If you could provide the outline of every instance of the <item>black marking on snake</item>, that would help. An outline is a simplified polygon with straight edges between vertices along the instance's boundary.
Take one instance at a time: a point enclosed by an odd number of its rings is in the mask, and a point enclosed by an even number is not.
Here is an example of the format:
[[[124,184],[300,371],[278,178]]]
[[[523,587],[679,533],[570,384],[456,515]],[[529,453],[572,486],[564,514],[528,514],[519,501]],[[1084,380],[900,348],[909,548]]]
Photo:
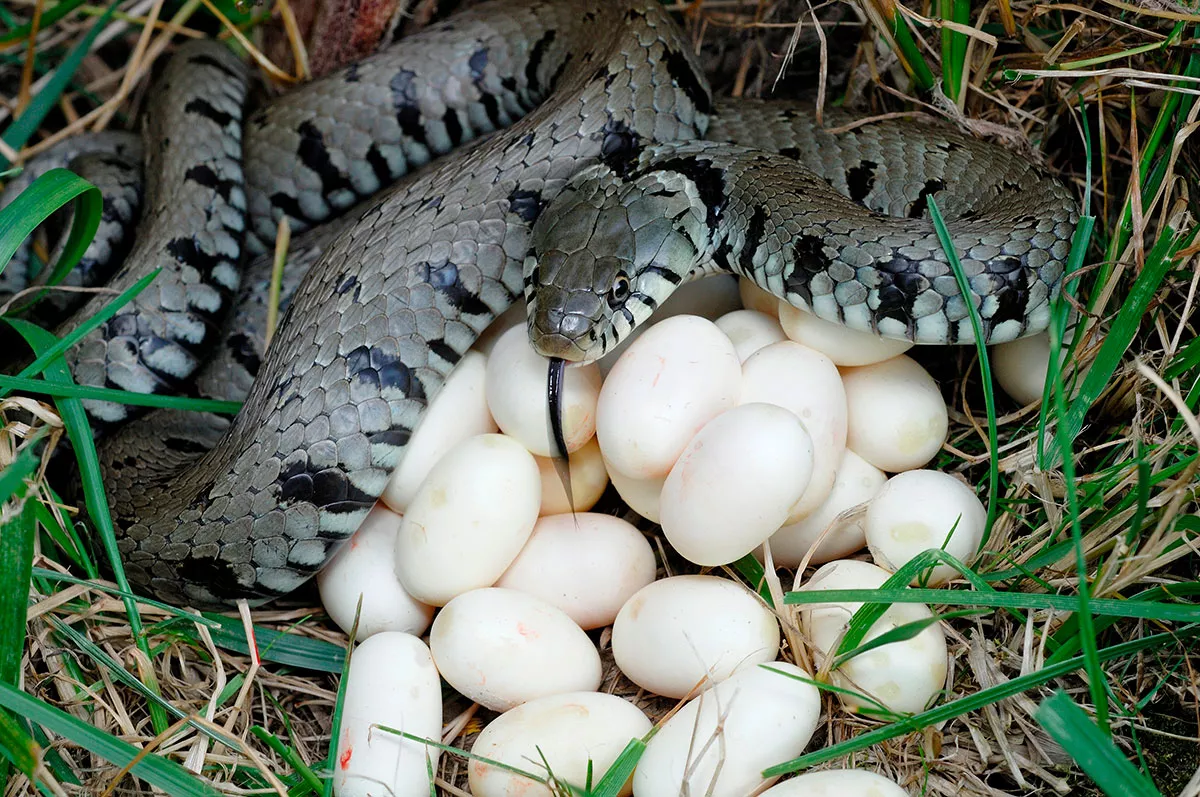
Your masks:
[[[227,338],[226,345],[233,359],[251,375],[256,376],[261,367],[261,358],[257,349],[250,337],[243,333],[237,333]]]
[[[629,299],[633,300],[634,299],[638,300],[642,305],[646,307],[652,312],[658,308],[659,304],[656,299],[649,295],[641,292],[635,292],[630,294]]]
[[[485,78],[484,71],[486,69],[489,59],[488,47],[482,47],[471,55],[468,61],[468,66],[470,70],[472,79],[477,85]]]
[[[348,291],[358,285],[358,281],[355,275],[352,274],[345,277],[345,279],[335,288],[335,292],[339,295],[343,295]]]
[[[318,221],[308,217],[301,208],[298,198],[282,192],[276,192],[269,197],[272,205],[282,211],[285,215],[298,220],[313,221]]]
[[[503,126],[500,115],[500,109],[498,100],[494,95],[486,91],[480,86],[481,93],[480,97],[480,101],[484,108],[486,114],[493,127],[498,129]]]
[[[356,83],[360,81],[360,77],[359,73],[360,69],[360,62],[353,62],[343,71],[343,80],[347,83]]]
[[[442,338],[427,341],[426,344],[430,351],[447,363],[454,366],[461,359],[461,355]]]
[[[788,158],[799,161],[801,157],[800,150],[796,147],[784,147],[779,150],[779,154]]]
[[[421,122],[421,114],[418,103],[418,89],[416,85],[416,74],[410,70],[401,70],[388,82],[392,97],[393,111],[404,135],[422,145],[427,145],[424,127]]]
[[[610,70],[606,63],[596,69],[592,76],[593,81],[603,80],[605,89],[609,89],[616,77],[616,73]]]
[[[231,79],[240,81],[241,77],[234,70],[223,64],[217,59],[206,54],[201,53],[195,55],[189,59],[192,64],[210,67],[219,71]]]
[[[489,307],[478,298],[475,293],[465,287],[460,281],[460,275],[457,265],[447,261],[438,264],[426,263],[416,265],[423,280],[445,297],[450,304],[465,315],[481,316],[490,313]]]
[[[206,275],[211,273],[217,266],[229,263],[225,257],[208,253],[197,244],[193,238],[187,237],[177,237],[166,244],[167,251],[179,262],[196,268]],[[219,290],[224,290],[223,286],[217,286]]]
[[[336,191],[348,190],[356,194],[349,180],[333,163],[329,152],[325,145],[323,134],[311,121],[305,120],[297,128],[300,138],[297,152],[302,163],[318,175],[322,183],[323,195],[328,196]]]
[[[515,190],[508,197],[510,210],[525,222],[532,224],[537,220],[546,204],[538,192],[525,190]]]
[[[212,121],[222,127],[226,127],[236,121],[234,115],[228,113],[218,109],[205,99],[197,98],[188,102],[184,108],[185,112],[197,114]]]
[[[208,164],[202,163],[190,168],[185,174],[186,178],[214,191],[226,201],[229,202],[234,191],[241,188],[241,181],[221,178]]]
[[[793,243],[793,256],[794,268],[786,275],[784,287],[787,291],[801,296],[808,305],[812,305],[811,281],[814,276],[824,272],[832,262],[824,250],[824,243],[821,237],[809,234],[798,236]]]
[[[441,207],[444,200],[444,195],[440,194],[437,194],[421,201],[419,207],[421,210],[430,209],[437,209]]]
[[[640,136],[622,120],[616,119],[609,112],[607,121],[598,134],[601,141],[600,161],[622,177],[627,176],[632,165],[638,158],[643,148]]]
[[[260,130],[267,126],[270,120],[266,111],[264,110],[260,110],[253,113],[249,120],[249,124],[253,126],[256,130]]]
[[[463,142],[463,127],[455,109],[448,109],[443,118],[443,122],[446,127],[447,133],[453,147],[457,147]]]
[[[945,189],[945,183],[939,179],[930,179],[924,184],[908,213],[908,217],[915,219],[922,218],[927,210],[929,197],[938,191]]]
[[[1008,321],[1017,321],[1023,324],[1030,296],[1028,271],[1023,268],[1019,258],[1008,256],[994,260],[988,264],[988,272],[1004,284],[994,294],[999,304],[989,320],[993,325]]]
[[[910,329],[915,321],[913,306],[919,295],[929,288],[929,279],[916,272],[917,264],[906,257],[896,255],[889,261],[879,263],[877,269],[879,280],[877,287],[878,303],[875,313],[877,319],[891,318],[904,324]]]
[[[861,203],[869,195],[875,184],[875,174],[878,164],[869,160],[863,160],[860,164],[846,171],[846,179],[849,190],[849,196],[853,201]]]
[[[372,143],[365,154],[365,159],[370,166],[381,188],[382,187],[388,185],[394,178],[390,165],[379,149],[376,143]]]
[[[672,158],[659,162],[645,171],[675,171],[685,176],[696,185],[700,198],[707,208],[706,222],[710,228],[715,228],[727,206],[728,201],[723,170],[714,167],[710,159],[692,155]]]
[[[398,426],[389,430],[374,433],[368,436],[368,441],[370,445],[384,445],[394,447],[402,447],[407,445],[411,439],[413,433],[407,428],[402,426]]]
[[[169,437],[164,439],[164,444],[170,449],[184,454],[197,455],[207,454],[211,447],[200,442],[183,438],[173,437]]]
[[[626,21],[631,22],[637,20],[644,20],[646,17],[645,13],[640,10],[635,8],[631,8],[625,13],[624,18]]]
[[[516,93],[517,89],[516,79],[511,76],[508,76],[501,78],[500,83],[502,88],[509,93]]]
[[[756,205],[748,225],[744,242],[739,258],[739,265],[742,273],[748,275],[752,273],[754,267],[753,260],[754,255],[761,243],[765,230],[765,225],[767,213],[762,205]]]
[[[665,53],[665,63],[668,73],[678,88],[682,90],[699,112],[707,114],[712,111],[711,97],[698,78],[696,73],[688,59],[682,52],[668,48]]]
[[[530,50],[529,59],[525,68],[526,83],[531,91],[540,91],[542,87],[539,81],[537,73],[549,47],[553,44],[556,37],[556,31],[550,30],[538,39]]]

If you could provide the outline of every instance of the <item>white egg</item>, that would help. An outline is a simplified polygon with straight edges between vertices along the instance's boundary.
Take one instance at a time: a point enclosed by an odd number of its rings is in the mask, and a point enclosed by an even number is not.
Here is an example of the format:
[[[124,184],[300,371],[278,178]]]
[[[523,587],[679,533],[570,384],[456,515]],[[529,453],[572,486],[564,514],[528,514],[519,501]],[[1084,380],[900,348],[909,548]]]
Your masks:
[[[486,358],[478,352],[468,351],[450,373],[444,385],[426,410],[422,420],[404,450],[399,464],[393,472],[380,499],[393,510],[402,514],[406,511],[420,484],[444,454],[461,441],[479,434],[494,433],[498,428],[487,407],[484,388]]]
[[[759,797],[908,797],[908,793],[893,781],[872,771],[853,769],[832,769],[803,774],[776,785],[762,793]]]
[[[721,316],[741,308],[736,278],[729,274],[717,274],[687,282],[678,287],[655,311],[650,322],[641,325],[598,361],[602,372],[606,377],[616,362],[633,343],[652,326],[668,318],[680,315],[692,315],[714,321]]]
[[[853,710],[880,711],[871,698],[891,712],[916,713],[924,710],[943,689],[947,668],[947,648],[944,633],[938,623],[933,623],[911,638],[889,643],[851,658],[832,673],[832,683],[858,694],[838,693],[843,705]],[[831,656],[840,644],[853,614],[862,604],[858,602],[801,604],[801,624],[810,643],[823,659]],[[879,589],[890,574],[871,563],[854,560],[838,560],[822,565],[804,585],[796,584],[797,590]],[[869,642],[902,625],[928,620],[934,614],[922,603],[894,603],[870,628],[863,642]]]
[[[438,749],[384,730],[381,726],[440,743],[442,727],[442,698],[440,681],[428,648],[416,637],[402,632],[380,632],[358,645],[352,653],[346,680],[334,778],[334,794],[338,797],[427,797],[432,789],[428,769],[437,772],[440,753]]]
[[[888,479],[885,474],[847,448],[843,454],[832,490],[824,502],[810,514],[796,523],[785,525],[768,539],[774,563],[779,567],[798,567],[817,540],[821,539],[809,561],[814,564],[819,564],[849,555],[866,547],[865,530],[860,518],[839,520],[822,540],[821,535],[844,512],[865,503],[875,496]]]
[[[753,310],[738,310],[719,317],[715,323],[731,340],[740,361],[744,363],[748,357],[764,347],[777,342],[785,340],[786,336],[775,317]]]
[[[666,480],[666,476],[642,479],[637,479],[627,476],[616,469],[607,459],[605,463],[611,483],[624,502],[635,512],[643,517],[656,523],[660,522],[660,508],[662,488]]]
[[[760,598],[736,582],[712,576],[690,575],[661,579],[641,589],[621,609],[613,625],[611,645],[616,664],[629,679],[654,694],[681,699],[706,679],[717,683],[729,677],[735,669],[774,660],[780,645],[779,623]]]
[[[477,351],[486,357],[490,355],[500,337],[516,326],[527,327],[527,305],[523,297],[519,297],[504,312],[493,320],[478,337],[471,349]]]
[[[541,502],[541,480],[533,456],[515,440],[504,435],[490,434],[473,437],[457,445],[439,461],[420,487],[402,522],[395,549],[395,572],[404,588],[419,601],[438,606],[465,592],[493,584],[516,557],[532,532]]]
[[[867,332],[851,329],[843,325],[822,319],[812,313],[793,306],[789,302],[780,301],[778,314],[780,323],[788,338],[825,354],[838,366],[855,366],[871,364],[895,357],[912,348],[913,342],[886,338]]]
[[[813,465],[807,487],[789,513],[787,522],[794,523],[812,512],[825,501],[833,487],[838,465],[846,447],[847,431],[847,400],[838,369],[828,357],[815,350],[791,341],[782,341],[761,349],[744,362],[740,403],[762,402],[779,406],[792,412],[800,419],[813,442]]]
[[[583,446],[570,454],[569,475],[572,492],[573,505],[569,500],[553,458],[535,457],[541,480],[541,503],[540,512],[542,516],[566,513],[572,511],[582,512],[591,509],[599,500],[608,484],[609,478],[603,460],[598,442],[594,437]]]
[[[656,569],[654,551],[645,537],[636,527],[616,517],[589,513],[544,516],[537,523],[527,544],[495,586],[519,590],[535,596],[560,609],[585,630],[612,624],[620,609],[633,594],[654,580]]]
[[[485,387],[487,405],[500,429],[506,434],[518,440],[533,454],[544,457],[550,456],[553,450],[549,429],[549,407],[547,392],[549,360],[536,353],[529,344],[527,329],[518,325],[506,331],[497,341],[487,361]],[[566,367],[562,395],[562,421],[564,441],[569,452],[577,451],[594,435],[596,420],[596,406],[601,384],[600,369],[594,364]]]
[[[652,325],[616,363],[605,382],[598,402],[596,431],[604,457],[613,467],[630,477],[642,479],[665,476],[691,438],[712,418],[735,404],[740,388],[741,369],[732,342],[710,320],[683,314]]]
[[[973,489],[951,475],[931,470],[914,470],[892,476],[870,503],[865,518],[866,540],[875,563],[889,572],[894,572],[922,552],[929,549],[942,549],[969,566],[978,552],[986,526],[987,512]],[[938,565],[933,571],[913,579],[913,585],[939,586],[958,576],[959,572],[949,565]]]
[[[739,293],[742,305],[745,309],[757,311],[773,317],[778,317],[780,299],[773,294],[761,288],[751,280],[743,277],[739,279]]]
[[[638,797],[691,794],[709,797],[747,797],[769,782],[760,775],[764,769],[799,756],[814,734],[820,713],[820,697],[810,674],[790,663],[776,662],[745,668],[690,701],[662,725],[648,743],[634,773],[634,794]]]
[[[729,563],[753,551],[787,520],[789,513],[807,487],[814,462],[813,443],[803,424],[792,412],[772,404],[756,403],[738,406],[719,415],[702,428],[685,449],[665,481],[661,495],[660,520],[665,538],[680,555],[697,564],[711,566]]]
[[[1043,332],[991,347],[989,354],[991,367],[997,381],[1006,394],[1023,405],[1041,402],[1049,367],[1051,346],[1048,333]]]
[[[322,603],[330,618],[348,634],[354,624],[360,598],[362,602],[358,617],[357,640],[361,641],[381,631],[397,631],[420,635],[428,628],[433,614],[433,608],[416,600],[405,591],[394,572],[394,550],[402,518],[381,504],[376,504],[355,534],[316,576]]]
[[[587,635],[563,611],[531,595],[511,589],[491,588],[470,591],[451,600],[435,617],[428,641],[439,671],[450,686],[468,698],[494,711],[504,711],[535,698],[568,692],[597,690],[602,676],[599,653]]]
[[[847,445],[864,459],[884,471],[895,472],[923,467],[939,452],[948,430],[948,412],[936,382],[921,366],[904,355],[875,364],[842,369],[842,379],[848,403],[848,428]]]
[[[592,787],[599,782],[629,742],[645,736],[653,726],[642,711],[628,701],[610,694],[590,692],[574,692],[535,699],[516,707],[496,718],[481,731],[472,748],[472,754],[512,767],[546,780],[551,772],[558,784],[584,789],[590,770]],[[471,793],[474,797],[553,797],[566,791],[553,791],[521,775],[478,759],[471,759],[468,770]],[[632,787],[628,785],[618,793],[628,796]]]

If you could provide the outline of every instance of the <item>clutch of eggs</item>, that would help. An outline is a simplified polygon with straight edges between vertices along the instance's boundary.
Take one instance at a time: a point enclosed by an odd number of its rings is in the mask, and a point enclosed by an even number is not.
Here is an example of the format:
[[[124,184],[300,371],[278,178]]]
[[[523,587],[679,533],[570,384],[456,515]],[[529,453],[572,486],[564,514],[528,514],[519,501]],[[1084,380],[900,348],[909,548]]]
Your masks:
[[[781,567],[828,563],[814,578],[868,547],[875,566],[859,560],[837,571],[840,586],[871,588],[927,548],[941,548],[969,564],[982,538],[986,514],[972,489],[952,476],[928,469],[948,433],[947,410],[933,377],[904,353],[911,345],[845,329],[785,304],[747,282],[724,275],[685,285],[642,327],[598,363],[568,367],[562,403],[574,514],[552,459],[546,391],[547,361],[529,348],[522,304],[500,318],[457,365],[428,409],[375,510],[317,580],[328,615],[347,632],[357,623],[357,647],[349,671],[336,786],[339,797],[373,794],[382,781],[397,794],[429,794],[424,776],[437,753],[403,738],[368,734],[371,723],[438,740],[439,677],[463,695],[501,715],[477,738],[481,756],[547,778],[530,763],[545,757],[559,778],[586,774],[589,749],[595,782],[632,737],[645,735],[651,724],[632,703],[600,693],[601,661],[591,630],[610,626],[613,657],[624,674],[646,691],[691,702],[655,736],[623,793],[644,796],[690,791],[741,796],[763,786],[761,769],[802,753],[816,726],[820,702],[810,674],[780,660],[779,620],[760,598],[735,581],[709,574],[656,579],[656,553],[646,535],[621,518],[589,512],[610,484],[633,511],[660,525],[667,544],[697,566],[721,566],[752,553]],[[831,674],[849,710],[880,704],[897,711],[915,711],[936,699],[946,667],[945,637],[935,624],[918,641],[884,646]],[[748,720],[723,766],[679,768],[695,730],[724,698],[708,691],[732,680],[726,691],[745,702]],[[470,762],[473,795],[552,795],[552,789],[481,761]],[[822,665],[857,604],[812,604],[802,616]],[[898,614],[928,615],[924,605],[907,604],[880,619],[868,639],[896,626]],[[872,672],[873,659],[891,669],[922,673],[925,679],[898,687],[893,672]],[[955,572],[944,566],[923,574],[923,585],[945,583]],[[754,720],[767,709],[795,731],[780,739],[776,724]],[[389,672],[411,672],[413,689],[400,689]]]

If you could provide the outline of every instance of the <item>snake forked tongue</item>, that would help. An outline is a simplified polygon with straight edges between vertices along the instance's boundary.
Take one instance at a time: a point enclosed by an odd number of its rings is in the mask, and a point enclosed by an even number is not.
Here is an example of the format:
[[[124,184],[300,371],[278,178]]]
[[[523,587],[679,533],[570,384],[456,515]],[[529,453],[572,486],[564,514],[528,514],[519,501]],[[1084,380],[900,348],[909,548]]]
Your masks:
[[[563,486],[572,514],[576,514],[571,483],[569,453],[566,446],[562,422],[562,403],[564,387],[566,362],[561,358],[553,357],[549,359],[547,390],[547,399],[549,410],[549,429],[552,446],[551,452],[556,471]]]

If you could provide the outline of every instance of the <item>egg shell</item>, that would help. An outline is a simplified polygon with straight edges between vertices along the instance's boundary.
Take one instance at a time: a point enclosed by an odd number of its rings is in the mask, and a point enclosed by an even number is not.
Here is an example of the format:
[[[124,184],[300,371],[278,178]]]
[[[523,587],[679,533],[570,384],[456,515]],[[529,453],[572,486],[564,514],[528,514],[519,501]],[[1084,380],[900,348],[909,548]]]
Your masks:
[[[519,441],[533,454],[547,458],[554,451],[549,431],[549,406],[547,395],[549,360],[536,353],[529,344],[526,327],[518,326],[510,329],[500,336],[487,360],[485,384],[486,401],[493,418],[503,432]],[[594,435],[596,420],[596,406],[601,384],[599,366],[590,365],[571,365],[566,368],[562,393],[562,421],[564,441],[569,452],[577,451]]]
[[[652,325],[620,358],[605,381],[598,403],[596,431],[605,460],[626,476],[643,479],[666,476],[690,439],[710,420],[735,404],[740,389],[741,369],[732,342],[712,322],[697,316],[679,315]]]
[[[813,465],[807,487],[790,511],[786,522],[793,523],[810,514],[825,501],[833,487],[838,465],[846,448],[847,432],[847,400],[838,369],[828,357],[815,350],[791,341],[784,341],[762,348],[743,363],[741,403],[763,402],[787,409],[799,418],[813,442]]]
[[[460,442],[476,435],[496,432],[498,428],[487,407],[484,388],[486,358],[478,352],[468,351],[450,373],[441,389],[427,408],[421,421],[404,450],[399,464],[393,472],[381,496],[382,501],[395,512],[403,514],[407,509],[419,486],[442,456]]]
[[[609,515],[579,513],[542,517],[521,552],[495,585],[518,590],[535,596],[560,609],[585,630],[612,624],[620,609],[633,594],[654,580],[656,569],[654,551],[642,533],[626,521]]]
[[[1049,366],[1051,346],[1048,333],[1044,332],[990,347],[989,353],[991,367],[997,381],[1005,393],[1021,404],[1026,405],[1041,402]]]
[[[799,756],[814,734],[820,712],[820,697],[810,674],[790,663],[776,661],[768,665],[748,667],[694,698],[663,724],[648,743],[634,773],[634,796],[641,797],[687,794],[714,797],[745,797],[775,779],[763,780],[762,770]]]
[[[479,352],[486,357],[490,355],[500,337],[515,326],[527,327],[527,305],[523,298],[518,298],[486,328],[478,337],[472,346],[472,350]]]
[[[972,488],[953,476],[935,470],[915,470],[894,475],[869,504],[865,518],[866,540],[876,564],[893,573],[926,549],[941,549],[969,566],[977,554],[986,527],[987,511]],[[930,572],[913,578],[913,585],[941,586],[960,574],[951,565],[939,565]]]
[[[785,340],[786,336],[775,317],[753,310],[738,310],[720,317],[714,322],[731,340],[740,361],[744,363],[748,357],[768,345]]]
[[[630,334],[598,361],[602,373],[606,376],[624,353],[645,331],[664,320],[678,315],[692,315],[714,321],[718,318],[741,307],[736,278],[729,274],[717,274],[686,282],[675,289],[666,300],[661,302],[649,322],[638,326]]]
[[[943,689],[947,670],[947,649],[945,635],[939,623],[933,623],[911,638],[890,643],[853,657],[832,674],[833,684],[873,697],[894,713],[916,713],[925,709]],[[862,604],[858,602],[801,604],[801,624],[812,647],[824,657],[829,657],[840,644],[852,616]],[[796,584],[797,590],[879,589],[891,574],[872,564],[856,560],[838,560],[822,565],[805,584]],[[863,641],[868,642],[900,626],[930,619],[934,614],[923,604],[895,602],[871,628]],[[874,704],[853,694],[838,693],[843,705],[852,710],[866,708],[878,711]]]
[[[605,459],[605,464],[611,483],[624,502],[636,513],[652,522],[659,523],[661,516],[661,492],[667,476],[643,479],[637,479],[627,476],[619,471]]]
[[[593,438],[582,447],[569,455],[569,470],[573,504],[569,500],[553,458],[535,457],[541,481],[541,504],[539,512],[542,516],[561,514],[573,511],[582,512],[591,509],[599,500],[608,484],[609,479],[597,439]]]
[[[939,452],[948,430],[948,413],[937,384],[923,368],[909,357],[903,355],[876,364],[842,369],[842,378],[848,404],[848,428],[847,445],[867,461],[884,471],[895,472],[923,467]]]
[[[751,280],[743,277],[739,279],[739,294],[742,305],[745,309],[752,310],[777,318],[781,300],[773,294],[761,288]]]
[[[616,665],[635,683],[653,693],[672,698],[683,698],[707,677],[717,683],[729,677],[738,668],[774,660],[780,645],[780,629],[775,617],[757,596],[738,583],[713,576],[689,575],[665,578],[641,588],[621,609],[613,625],[611,644]]]
[[[847,556],[866,547],[866,534],[860,517],[840,520],[823,540],[821,536],[840,514],[865,503],[875,496],[888,480],[885,474],[849,449],[845,449],[838,467],[832,491],[823,503],[809,515],[795,523],[783,526],[768,540],[775,566],[798,567],[816,541],[822,539],[809,561],[815,565]]]
[[[396,576],[393,564],[395,546],[402,518],[381,504],[376,504],[355,534],[316,576],[322,603],[330,617],[344,631],[349,633],[354,624],[360,597],[362,602],[359,615],[356,639],[360,642],[379,632],[394,630],[420,636],[428,628],[433,614],[433,607],[419,602],[406,592]]]
[[[902,354],[914,346],[911,341],[886,338],[822,319],[812,313],[793,306],[781,300],[778,315],[780,324],[789,339],[826,354],[837,366],[859,366],[883,361]]]
[[[357,646],[352,654],[346,679],[334,777],[334,794],[338,797],[379,797],[384,794],[399,797],[427,797],[430,792],[429,765],[436,773],[440,750],[375,727],[382,726],[440,743],[442,728],[442,698],[440,681],[428,648],[416,637],[405,633],[388,631],[375,634]]]
[[[808,485],[814,459],[812,440],[799,419],[792,412],[771,404],[753,403],[741,405],[714,418],[694,437],[669,473],[661,492],[660,515],[664,536],[679,554],[695,564],[712,566],[730,563],[754,550],[782,525]]]
[[[908,797],[908,793],[892,780],[871,771],[854,769],[833,769],[806,773],[774,786],[762,793],[759,797]]]
[[[599,653],[586,634],[561,610],[536,597],[513,589],[485,588],[463,594],[450,601],[435,617],[428,641],[441,676],[458,692],[493,711],[505,711],[535,698],[577,691],[596,691],[601,681],[601,664]]]
[[[402,523],[395,547],[395,572],[407,592],[422,602],[438,607],[463,592],[493,584],[516,557],[532,532],[541,502],[541,481],[534,458],[520,443],[502,434],[478,435],[460,443],[440,460],[420,487]]]
[[[558,782],[582,789],[588,781],[588,766],[591,761],[591,782],[594,786],[604,775],[630,741],[645,736],[653,726],[642,711],[627,701],[610,694],[591,692],[573,692],[535,699],[516,707],[496,718],[481,731],[472,748],[475,755],[508,765],[545,779],[549,776],[546,765]],[[471,793],[474,797],[553,797],[557,793],[530,779],[477,759],[471,759],[468,770]],[[631,783],[618,793],[625,796],[631,793]]]

